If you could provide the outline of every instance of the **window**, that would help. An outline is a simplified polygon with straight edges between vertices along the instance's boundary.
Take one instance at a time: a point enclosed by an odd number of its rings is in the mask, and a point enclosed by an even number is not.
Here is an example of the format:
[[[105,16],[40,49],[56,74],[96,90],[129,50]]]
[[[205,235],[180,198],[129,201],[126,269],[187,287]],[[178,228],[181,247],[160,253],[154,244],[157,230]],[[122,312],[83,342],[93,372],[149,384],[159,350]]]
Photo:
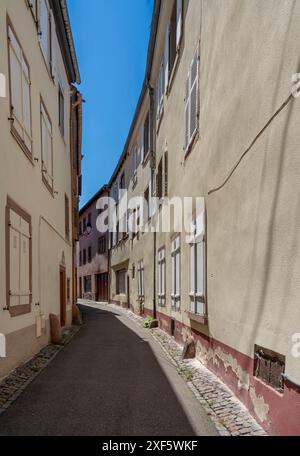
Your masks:
[[[52,140],[53,142],[52,133],[52,125],[49,117],[43,102],[41,102],[41,134],[42,156],[42,170],[43,180],[46,185],[51,192],[53,191],[53,185],[54,181],[53,174],[53,147]]]
[[[125,173],[123,173],[120,179],[119,189],[121,190],[125,189]]]
[[[107,239],[106,234],[98,239],[98,254],[105,254],[107,248],[107,244],[106,239]]]
[[[167,196],[168,194],[168,158],[167,151],[161,159],[158,166],[156,184],[156,197],[160,199]]]
[[[86,223],[86,218],[84,218],[83,221],[83,233],[86,233],[87,226]]]
[[[86,265],[87,261],[86,253],[86,249],[84,249],[83,252],[83,265]]]
[[[31,222],[31,217],[22,210],[19,206],[8,198],[6,210],[7,250],[6,252],[8,265],[7,266],[7,303],[11,316],[17,316],[31,311],[32,293],[32,255]]]
[[[190,255],[189,277],[190,283],[190,312],[197,315],[206,316],[205,295],[206,267],[205,268],[206,257],[205,234],[205,223],[204,212],[198,216],[191,229],[192,235],[190,239],[190,247],[189,245]]]
[[[150,151],[150,116],[148,112],[146,119],[144,123],[143,132],[143,142],[142,157],[142,161],[144,161]]]
[[[80,250],[79,255],[79,265],[81,268],[82,264],[82,253]]]
[[[156,88],[156,114],[158,121],[161,117],[163,112],[164,92],[164,61],[162,61],[159,71]]]
[[[82,223],[80,220],[79,225],[79,235],[82,236]]]
[[[88,248],[88,263],[91,263],[92,261],[92,248],[90,245]]]
[[[65,129],[64,124],[65,115],[64,108],[65,110],[64,103],[64,95],[60,85],[59,84],[58,97],[59,115],[59,126],[62,136],[64,137],[65,132],[64,129]]]
[[[30,76],[30,70],[26,59],[19,42],[10,24],[8,27],[9,53],[10,79],[10,109],[11,131],[14,136],[26,154],[30,159],[32,156],[32,132],[31,115]]]
[[[161,159],[159,163],[157,174],[157,190],[156,194],[157,198],[162,198],[163,194],[163,160]]]
[[[172,245],[171,257],[172,265],[172,286],[171,297],[172,305],[176,310],[180,309],[180,288],[181,274],[180,269],[181,265],[180,252],[180,236],[178,236],[173,240]]]
[[[88,215],[88,226],[91,227],[92,227],[92,215],[90,212]]]
[[[185,106],[185,150],[188,151],[198,129],[199,108],[198,95],[198,82],[199,60],[199,53],[198,49],[197,49],[191,65],[190,69],[186,83]]]
[[[116,293],[117,295],[124,294],[126,293],[126,289],[125,285],[126,281],[126,270],[120,270],[116,272]]]
[[[65,196],[65,235],[67,240],[69,240],[70,236],[70,229],[69,224],[70,226],[69,208],[69,200],[66,194]]]
[[[91,276],[85,276],[84,279],[84,289],[85,293],[91,293],[92,289]]]
[[[166,277],[166,269],[165,252],[165,248],[162,248],[158,253],[158,305],[161,306],[165,306],[166,302],[166,291],[165,287]]]
[[[144,268],[143,261],[140,261],[138,264],[138,293],[139,299],[143,299],[144,297]]]
[[[283,375],[285,372],[285,358],[284,356],[262,347],[257,346],[255,345],[254,349],[255,353],[254,364],[254,375],[273,388],[282,393],[284,389],[284,380]]]
[[[164,61],[165,83],[165,90],[167,90],[171,75],[172,76],[180,46],[182,34],[182,28],[183,22],[182,18],[183,8],[183,0],[175,0],[171,16],[170,24],[166,32],[165,41]]]
[[[145,192],[144,195],[144,202],[145,206],[144,208],[144,212],[146,219],[145,217],[144,223],[148,223],[147,222],[150,218],[150,196],[149,187],[148,187]]]
[[[132,150],[132,184],[134,188],[137,182],[137,176],[138,158],[138,153],[137,146],[135,146]]]

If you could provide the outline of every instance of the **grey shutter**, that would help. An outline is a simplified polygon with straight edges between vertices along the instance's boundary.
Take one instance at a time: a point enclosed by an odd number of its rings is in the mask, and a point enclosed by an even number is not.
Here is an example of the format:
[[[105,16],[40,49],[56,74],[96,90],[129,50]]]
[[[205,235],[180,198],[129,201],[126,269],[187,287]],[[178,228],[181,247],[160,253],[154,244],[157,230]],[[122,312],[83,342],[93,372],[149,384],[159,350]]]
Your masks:
[[[182,16],[183,10],[182,12],[183,1],[181,0],[177,0],[177,10],[176,19],[177,23],[176,30],[176,41],[177,51],[178,49],[180,44],[182,33],[182,26],[183,22],[182,20]]]
[[[51,73],[53,80],[56,85],[57,82],[57,72],[56,53],[56,28],[54,16],[52,11],[52,9],[50,13],[51,15]]]
[[[166,32],[165,39],[164,59],[164,64],[165,76],[164,81],[165,85],[164,89],[166,94],[168,89],[169,75],[169,27],[168,27]]]

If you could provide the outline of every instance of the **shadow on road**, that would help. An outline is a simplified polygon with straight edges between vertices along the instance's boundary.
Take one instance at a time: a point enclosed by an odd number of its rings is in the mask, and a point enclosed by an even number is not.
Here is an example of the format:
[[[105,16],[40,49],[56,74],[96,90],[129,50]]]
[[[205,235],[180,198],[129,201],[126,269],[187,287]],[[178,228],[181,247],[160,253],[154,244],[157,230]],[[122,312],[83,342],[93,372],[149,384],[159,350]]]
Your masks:
[[[55,436],[59,435],[100,436],[150,436],[167,435],[180,436],[195,435],[192,427],[167,378],[159,364],[148,342],[122,323],[119,315],[101,310],[83,307],[84,326],[72,341],[34,381],[0,419],[0,435],[44,435]]]

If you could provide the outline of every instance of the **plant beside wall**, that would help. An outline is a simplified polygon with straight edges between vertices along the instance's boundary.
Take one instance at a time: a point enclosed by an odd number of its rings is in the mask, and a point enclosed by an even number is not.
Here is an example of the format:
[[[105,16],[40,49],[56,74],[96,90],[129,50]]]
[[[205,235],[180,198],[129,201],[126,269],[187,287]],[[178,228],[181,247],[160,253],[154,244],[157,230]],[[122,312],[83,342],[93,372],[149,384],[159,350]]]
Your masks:
[[[144,328],[145,328],[149,329],[152,321],[154,321],[154,318],[151,316],[146,316],[148,317],[144,320],[143,324]]]

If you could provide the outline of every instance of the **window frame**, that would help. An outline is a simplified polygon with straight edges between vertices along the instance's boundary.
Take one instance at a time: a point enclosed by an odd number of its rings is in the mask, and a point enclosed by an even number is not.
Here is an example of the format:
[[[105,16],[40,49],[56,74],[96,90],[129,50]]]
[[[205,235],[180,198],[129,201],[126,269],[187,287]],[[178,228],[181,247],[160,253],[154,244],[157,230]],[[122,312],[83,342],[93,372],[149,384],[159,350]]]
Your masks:
[[[9,84],[9,97],[10,127],[11,133],[14,138],[32,164],[34,165],[33,158],[33,139],[32,116],[32,105],[31,82],[31,72],[29,63],[15,29],[9,16],[7,14],[7,42],[8,62]],[[29,112],[30,132],[27,131],[24,125],[24,120],[23,103],[24,99],[23,88],[23,83],[22,84],[22,119],[19,120],[14,114],[14,108],[12,102],[12,82],[11,59],[11,52],[15,52],[10,43],[11,42],[9,34],[10,29],[22,53],[22,61],[20,62],[17,54],[16,57],[21,66],[21,77],[23,82],[24,72],[23,67],[23,61],[27,68],[28,72],[28,80],[27,80],[29,88]],[[24,139],[23,140],[25,134],[31,143],[31,150],[26,146]],[[19,124],[22,131],[22,138],[14,125],[15,120]]]
[[[126,278],[127,270],[125,269],[121,269],[116,271],[116,295],[126,295]],[[124,275],[122,280],[124,280],[124,283],[121,284],[124,285],[124,290],[121,290],[120,287],[120,276],[121,274]]]
[[[6,253],[6,305],[11,317],[15,317],[31,313],[32,301],[32,223],[31,216],[22,208],[14,201],[11,198],[7,197],[7,200],[5,216],[6,220],[5,219]],[[13,306],[11,306],[10,301],[11,292],[10,289],[10,226],[11,228],[10,219],[10,211],[14,212],[24,220],[29,226],[29,294],[29,304]]]
[[[171,295],[171,306],[173,310],[180,311],[181,305],[181,237],[179,233],[173,237],[171,244],[171,272],[172,276]],[[178,268],[178,278],[177,276],[177,267]],[[178,266],[177,263],[177,256],[178,258]],[[179,282],[177,284],[177,277]]]
[[[158,250],[158,294],[157,292],[158,298],[158,305],[161,307],[166,307],[166,250],[165,245]]]
[[[58,97],[59,121],[59,130],[64,141],[65,139],[65,103],[64,92],[62,88],[60,82],[58,85]],[[61,110],[62,108],[62,112]]]

